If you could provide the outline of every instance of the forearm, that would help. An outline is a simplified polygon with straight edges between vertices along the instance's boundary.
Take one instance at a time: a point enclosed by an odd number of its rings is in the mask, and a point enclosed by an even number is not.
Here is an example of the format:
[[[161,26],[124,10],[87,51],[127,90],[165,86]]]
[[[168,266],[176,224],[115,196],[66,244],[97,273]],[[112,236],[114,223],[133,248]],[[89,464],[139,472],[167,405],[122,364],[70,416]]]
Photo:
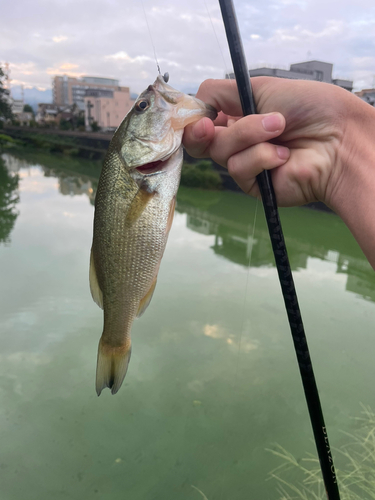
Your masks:
[[[341,173],[339,178],[335,180],[335,188],[330,197],[329,204],[344,221],[356,239],[373,268],[375,269],[375,108],[351,96],[348,102],[348,118],[345,125],[345,132],[338,156],[337,162],[341,167],[336,171]]]

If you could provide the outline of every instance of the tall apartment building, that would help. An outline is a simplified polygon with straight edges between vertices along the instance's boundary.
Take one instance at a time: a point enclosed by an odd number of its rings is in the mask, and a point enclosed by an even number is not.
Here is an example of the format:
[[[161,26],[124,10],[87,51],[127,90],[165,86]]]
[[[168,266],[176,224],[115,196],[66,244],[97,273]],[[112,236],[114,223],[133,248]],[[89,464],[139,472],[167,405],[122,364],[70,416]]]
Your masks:
[[[86,109],[84,99],[88,90],[98,91],[103,90],[126,92],[130,95],[129,87],[119,87],[119,81],[115,79],[96,77],[85,76],[81,78],[76,78],[65,76],[55,76],[53,79],[53,103],[58,106],[62,106],[76,104],[82,110]]]
[[[291,79],[298,79],[320,81],[337,85],[351,92],[353,88],[353,81],[342,79],[333,79],[332,76],[333,64],[314,60],[312,61],[303,62],[290,65],[290,69],[286,70],[275,68],[267,68],[265,67],[253,69],[249,71],[251,77],[256,76],[267,76]],[[234,78],[234,73],[226,74],[226,78]]]
[[[94,121],[100,128],[109,130],[117,128],[120,124],[135,102],[131,97],[129,91],[125,92],[120,90],[114,90],[102,89],[98,90],[94,89],[88,89],[84,98],[85,118],[85,127],[89,130]],[[123,87],[119,87],[119,89],[124,89]]]

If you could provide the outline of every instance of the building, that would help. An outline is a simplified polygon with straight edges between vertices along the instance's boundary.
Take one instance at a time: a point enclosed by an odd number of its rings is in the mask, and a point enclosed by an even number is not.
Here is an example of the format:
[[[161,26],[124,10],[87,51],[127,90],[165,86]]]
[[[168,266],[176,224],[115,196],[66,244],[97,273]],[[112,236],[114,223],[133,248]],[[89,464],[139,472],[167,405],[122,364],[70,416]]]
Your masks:
[[[133,105],[134,101],[130,95],[129,88],[125,87],[118,87],[117,90],[102,89],[100,90],[87,89],[84,99],[85,115],[85,125],[87,129],[90,129],[92,124],[95,122],[100,128],[109,130],[117,128]]]
[[[11,101],[11,105],[12,113],[15,115],[19,115],[23,113],[24,105],[25,105],[23,100],[21,99],[15,99],[11,98],[10,103]]]
[[[373,106],[375,106],[375,88],[371,88],[373,89],[364,89],[358,92],[355,92],[355,96],[356,95],[366,102]]]
[[[351,92],[353,88],[353,82],[348,80],[340,79],[332,79],[333,64],[319,61],[308,61],[290,65],[290,69],[286,70],[275,68],[267,68],[265,67],[253,69],[249,71],[251,77],[260,76],[269,76],[290,79],[311,80],[329,83],[339,86]],[[234,78],[234,73],[226,74],[226,78]]]
[[[16,99],[10,98],[11,107],[14,119],[21,124],[25,125],[29,125],[30,123],[34,118],[34,116],[32,112],[24,111],[24,108],[25,104],[23,100],[24,99]]]
[[[84,110],[84,99],[87,90],[112,90],[110,91],[126,89],[129,91],[128,87],[119,87],[119,81],[115,79],[96,77],[85,76],[81,78],[76,78],[65,76],[55,76],[52,83],[53,89],[53,103],[59,106],[63,106],[75,104],[82,110]]]
[[[36,116],[36,122],[40,124],[54,123],[56,122],[56,118],[59,111],[59,109],[57,105],[50,103],[39,103],[38,106],[38,110]]]

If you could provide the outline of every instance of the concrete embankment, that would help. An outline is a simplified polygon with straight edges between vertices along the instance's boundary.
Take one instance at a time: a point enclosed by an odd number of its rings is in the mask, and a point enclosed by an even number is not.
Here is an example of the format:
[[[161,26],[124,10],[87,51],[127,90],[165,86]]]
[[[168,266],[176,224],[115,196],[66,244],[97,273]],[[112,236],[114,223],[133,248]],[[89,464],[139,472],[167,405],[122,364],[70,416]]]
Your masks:
[[[105,155],[112,137],[114,133],[102,133],[70,131],[63,131],[55,129],[34,128],[26,127],[8,126],[4,129],[4,133],[16,139],[21,140],[31,147],[43,149],[47,148],[54,152],[60,152],[95,159],[99,159]],[[237,185],[224,168],[212,161],[213,168],[221,175],[224,189],[235,191],[240,191]],[[191,157],[184,150],[184,158],[187,163],[195,163],[197,160]]]
[[[4,133],[14,138],[22,141],[32,147],[43,149],[48,149],[52,152],[57,152],[94,159],[103,159],[114,132],[102,133],[71,131],[65,131],[54,129],[34,128],[26,127],[8,126],[3,129]],[[228,173],[226,169],[212,161],[212,166],[220,175],[222,180],[223,188],[231,191],[242,192],[235,182]],[[320,202],[315,202],[306,206],[318,210],[331,211],[327,206]],[[187,163],[195,163],[197,160],[191,157],[184,150],[184,158]]]

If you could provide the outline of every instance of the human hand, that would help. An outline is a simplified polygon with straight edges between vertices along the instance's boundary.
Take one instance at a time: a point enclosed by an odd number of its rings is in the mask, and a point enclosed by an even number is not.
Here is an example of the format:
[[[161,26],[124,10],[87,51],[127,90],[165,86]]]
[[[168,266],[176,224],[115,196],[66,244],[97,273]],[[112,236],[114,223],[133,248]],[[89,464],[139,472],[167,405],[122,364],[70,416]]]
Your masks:
[[[280,206],[292,206],[320,200],[331,206],[337,184],[342,175],[344,163],[341,159],[346,128],[345,117],[349,105],[348,100],[353,99],[357,102],[359,99],[337,86],[308,81],[294,81],[275,78],[257,77],[252,79],[252,83],[258,114],[243,117],[235,80],[207,80],[200,86],[197,97],[215,107],[220,113],[214,123],[205,118],[194,124],[186,127],[183,142],[188,153],[194,157],[209,157],[226,168],[243,190],[248,194],[259,197],[259,191],[255,177],[264,170],[271,170],[277,201]]]
[[[375,109],[349,92],[337,86],[318,82],[262,77],[252,78],[252,83],[258,114],[243,117],[235,80],[206,80],[200,87],[197,97],[213,106],[220,112],[214,123],[206,118],[186,127],[183,142],[189,154],[196,157],[209,157],[226,168],[243,190],[254,196],[260,197],[256,176],[265,169],[270,170],[277,201],[280,206],[295,206],[318,200],[327,204],[343,219],[357,240],[375,270],[375,148],[374,143]]]

